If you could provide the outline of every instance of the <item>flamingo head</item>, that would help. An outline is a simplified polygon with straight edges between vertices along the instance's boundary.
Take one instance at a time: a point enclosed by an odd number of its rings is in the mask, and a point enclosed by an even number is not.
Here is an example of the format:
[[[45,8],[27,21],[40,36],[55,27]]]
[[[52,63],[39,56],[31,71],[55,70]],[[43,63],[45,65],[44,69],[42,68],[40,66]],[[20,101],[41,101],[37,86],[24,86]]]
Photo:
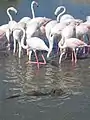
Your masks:
[[[16,13],[14,14],[17,14],[17,10],[13,7],[8,8]]]
[[[32,4],[34,4],[38,7],[39,6],[37,2],[36,1],[32,1]]]
[[[56,18],[61,9],[65,9],[65,7],[64,6],[61,6],[57,7],[54,13],[55,17],[56,15]]]

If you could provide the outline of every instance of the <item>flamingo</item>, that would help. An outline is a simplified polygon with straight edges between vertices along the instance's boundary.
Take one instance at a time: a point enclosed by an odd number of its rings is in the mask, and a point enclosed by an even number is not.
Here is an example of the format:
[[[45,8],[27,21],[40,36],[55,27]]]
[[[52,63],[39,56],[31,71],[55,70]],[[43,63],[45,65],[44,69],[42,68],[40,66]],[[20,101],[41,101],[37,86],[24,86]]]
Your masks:
[[[10,21],[8,23],[10,31],[11,30],[12,32],[12,30],[17,23],[18,22],[14,21],[9,11],[14,11],[16,15],[17,11],[14,7],[9,7],[7,10],[7,14],[9,17]]]
[[[16,14],[17,12],[17,10],[13,7],[9,7],[7,10],[7,15],[9,16],[10,22],[9,20],[8,24],[1,25],[0,28],[0,33],[4,33],[0,35],[0,38],[2,38],[5,34],[8,41],[8,46],[10,49],[9,45],[10,47],[9,41],[9,37],[11,33],[13,28],[16,24],[16,23],[12,18],[12,17],[9,12],[10,10],[15,12]]]
[[[69,14],[64,14],[66,12],[66,9],[65,6],[59,6],[59,7],[57,7],[57,9],[55,10],[55,12],[54,12],[55,16],[57,16],[57,20],[58,22],[63,22],[69,19],[70,20],[74,19],[74,17]],[[58,13],[62,9],[64,10],[58,15]],[[64,15],[63,15],[64,14]],[[58,16],[57,16],[58,15]]]
[[[18,41],[20,49],[19,47],[20,50],[21,48],[20,41],[22,33],[22,29],[18,29],[18,28],[22,28],[21,27],[25,29],[26,29],[26,26],[27,22],[31,20],[29,17],[25,17],[23,18],[19,21],[15,27],[13,32],[14,46],[13,52],[15,55],[16,47],[16,41]],[[34,5],[37,5],[38,8],[38,3],[36,1],[32,1],[31,5],[31,9],[33,18],[35,18],[34,7]],[[19,58],[21,58],[21,55],[19,50]]]
[[[74,26],[74,21],[72,21],[71,23],[67,23],[68,22],[58,23],[51,29],[50,36],[49,36],[49,41],[50,41],[50,50],[49,50],[49,53],[47,55],[48,58],[52,50],[53,46],[54,39],[55,37],[58,37],[59,39],[60,40],[61,36],[64,36],[65,37],[65,36],[68,36],[68,37],[72,36],[73,33],[72,33],[75,28],[75,26]],[[64,32],[63,29],[64,29]],[[65,28],[65,29],[64,28]],[[71,31],[72,30],[72,31]],[[63,32],[62,31],[63,31]]]
[[[65,38],[65,39],[69,38],[76,37],[76,27],[75,22],[71,22],[71,23],[63,28],[61,32],[61,36]]]
[[[66,9],[64,6],[60,6],[56,8],[56,9],[54,13],[56,17],[57,16],[57,20],[53,20],[51,21],[46,25],[45,30],[46,31],[46,36],[48,38],[48,41],[49,41],[49,52],[48,52],[47,57],[49,57],[50,54],[52,50],[53,47],[53,39],[54,39],[53,33],[54,34],[55,31],[55,36],[57,34],[57,31],[59,30],[59,32],[58,35],[60,35],[61,32],[61,28],[64,28],[68,23],[75,19],[70,15],[69,14],[65,14],[67,21],[64,22],[58,23],[60,20],[59,19],[61,15],[65,13]],[[62,9],[64,10],[58,15],[58,13]],[[51,34],[53,37],[51,38]],[[71,19],[70,18],[71,18]],[[70,19],[70,20],[69,20]],[[61,24],[62,23],[62,24]]]
[[[18,57],[21,58],[21,49],[22,51],[21,43],[21,39],[24,39],[25,37],[25,33],[23,29],[25,28],[21,26],[23,25],[20,26],[20,23],[19,26],[13,29],[13,35],[14,45],[13,54],[15,54],[17,46],[16,48],[16,42],[18,42],[19,48],[19,52],[18,50],[19,54],[18,52]]]
[[[39,51],[44,50],[48,52],[49,49],[46,45],[43,40],[37,37],[32,37],[28,39],[26,39],[27,43],[27,45],[24,45],[24,41],[25,31],[23,28],[23,32],[24,34],[21,40],[21,44],[22,48],[27,49],[28,49],[29,53],[29,61],[26,63],[36,63],[39,70],[39,64],[46,64],[46,61],[42,53],[42,55],[41,55],[44,62],[39,62],[36,52],[36,50],[41,50]],[[33,50],[34,54],[35,52],[36,62],[31,61],[31,55]]]
[[[86,43],[76,38],[67,38],[69,39],[62,38],[60,42],[58,44],[59,48],[63,50],[63,51],[60,56],[59,61],[59,65],[61,63],[61,59],[63,55],[64,53],[65,55],[65,49],[67,48],[71,48],[72,50],[72,61],[73,63],[75,57],[75,64],[77,62],[77,58],[75,50],[76,47],[83,47],[88,46]],[[73,57],[74,54],[74,59]]]
[[[32,18],[36,18],[35,17],[34,5],[36,5],[38,8],[38,3],[36,1],[32,1],[31,5],[32,17]],[[24,17],[18,22],[22,22],[26,23],[32,19],[29,17]]]
[[[79,37],[84,35],[88,33],[88,29],[87,26],[86,26],[82,24],[81,23],[78,27],[75,22],[71,22],[69,25],[64,28],[61,32],[62,38],[66,39],[64,40],[74,37],[80,38]],[[86,42],[84,39],[83,41],[86,43]],[[62,50],[60,50],[61,53],[63,52],[62,51]],[[62,56],[63,54],[61,54]],[[72,59],[73,59],[73,58],[72,57]]]
[[[14,11],[16,15],[17,11],[14,7],[9,7],[7,10],[7,14],[9,17],[10,21],[8,23],[8,28],[6,32],[6,36],[8,41],[8,49],[9,47],[8,51],[10,48],[10,42],[9,38],[11,34],[14,27],[16,26],[17,22],[13,20],[12,15],[11,17],[10,11]]]
[[[84,24],[79,24],[81,25],[76,26],[76,37],[84,41],[83,38],[84,35],[89,33],[89,31],[88,26]]]
[[[33,36],[39,36],[40,32],[43,32],[44,32],[44,28],[44,25],[48,23],[51,19],[43,17],[38,17],[31,19],[31,20],[28,24],[27,22],[26,33],[27,38],[29,38]],[[43,26],[43,29],[42,29],[39,28],[41,27]],[[43,31],[40,31],[42,30],[43,30]]]
[[[49,39],[48,38],[49,42],[49,51],[47,55],[47,59],[49,57],[53,47],[54,39],[56,36],[59,37],[61,36],[61,30],[65,27],[66,27],[67,24],[63,23],[56,23],[51,29],[51,30],[48,37]]]
[[[34,19],[31,20],[31,22],[32,24],[29,23],[29,26],[26,28],[26,33],[27,35],[26,36],[27,38],[30,38],[31,36],[39,36],[38,32],[39,33],[40,29],[39,30],[40,26],[42,26],[42,24],[49,20],[49,19],[46,19],[46,18],[45,19],[41,17],[41,18],[39,18],[39,17],[37,18],[37,22],[35,22],[36,21],[36,18],[34,22]],[[14,31],[13,31],[13,39],[14,39],[14,50],[13,51],[14,55],[16,50],[16,41],[20,41],[21,37],[22,34],[21,33],[22,33],[22,29],[18,29],[20,27],[24,28],[25,26],[22,27],[22,24],[20,25],[20,23],[19,24],[17,24],[17,26],[14,28]],[[22,54],[19,54],[19,58],[21,57],[20,55]],[[28,50],[27,50],[27,55],[28,55]],[[39,21],[41,19],[41,23]],[[20,44],[19,42],[18,43]],[[32,21],[33,21],[33,22]],[[19,45],[20,46],[20,45]],[[21,48],[21,47],[20,47]]]
[[[63,34],[65,38],[66,35],[68,37],[72,36],[73,29],[75,29],[75,25],[82,23],[82,20],[79,19],[71,19],[70,21],[67,20],[68,21],[58,23],[51,29],[51,32],[50,32],[51,50],[52,50],[52,47],[53,47],[53,42],[55,37],[59,37],[59,40]],[[48,57],[51,51],[49,52]],[[72,32],[71,32],[71,29],[72,29]],[[62,30],[64,31],[62,32]],[[71,24],[72,24],[72,25]],[[69,26],[70,25],[70,26]],[[65,28],[66,27],[66,28]],[[65,28],[65,29],[64,28]],[[64,29],[64,30],[63,29]],[[64,32],[65,31],[65,32]],[[62,34],[62,35],[61,34]],[[71,34],[71,35],[70,35]]]
[[[17,12],[17,10],[13,7],[9,7],[7,10],[7,15],[9,16],[10,22],[9,20],[8,24],[1,25],[0,27],[0,31],[2,31],[6,33],[6,36],[9,41],[9,32],[8,34],[9,29],[12,30],[13,26],[17,25],[16,24],[15,20],[14,22],[12,18],[12,17],[9,12],[10,10],[15,12],[16,14]]]

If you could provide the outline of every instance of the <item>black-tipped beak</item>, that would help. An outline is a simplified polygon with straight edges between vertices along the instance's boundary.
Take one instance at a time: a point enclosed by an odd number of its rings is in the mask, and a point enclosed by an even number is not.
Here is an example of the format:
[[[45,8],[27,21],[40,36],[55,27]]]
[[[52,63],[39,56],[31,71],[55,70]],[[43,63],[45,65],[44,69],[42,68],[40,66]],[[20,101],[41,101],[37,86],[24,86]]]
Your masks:
[[[56,17],[58,16],[54,14],[55,18]]]
[[[39,7],[38,3],[37,6],[38,7]]]

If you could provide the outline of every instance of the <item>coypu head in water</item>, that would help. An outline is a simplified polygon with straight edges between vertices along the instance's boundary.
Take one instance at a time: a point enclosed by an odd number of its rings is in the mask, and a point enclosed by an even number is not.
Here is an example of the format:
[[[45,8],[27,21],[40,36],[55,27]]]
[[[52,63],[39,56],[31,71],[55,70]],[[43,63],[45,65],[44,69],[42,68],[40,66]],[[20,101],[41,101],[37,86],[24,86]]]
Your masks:
[[[65,93],[64,92],[61,88],[59,89],[52,89],[51,92],[51,96],[61,96]]]

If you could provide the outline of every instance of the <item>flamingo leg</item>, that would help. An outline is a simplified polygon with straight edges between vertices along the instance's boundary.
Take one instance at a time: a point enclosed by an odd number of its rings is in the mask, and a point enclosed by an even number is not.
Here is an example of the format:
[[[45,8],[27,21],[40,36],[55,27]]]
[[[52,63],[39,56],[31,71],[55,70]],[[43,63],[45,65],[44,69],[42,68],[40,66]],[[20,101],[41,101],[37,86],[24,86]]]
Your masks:
[[[13,54],[15,54],[16,50],[16,39],[14,37],[14,45]]]
[[[61,62],[61,60],[63,56],[65,53],[66,52],[62,52],[59,59],[59,65]]]
[[[22,51],[21,43],[19,41],[19,58],[21,58],[21,49]]]
[[[37,62],[31,61],[31,57],[32,51],[28,51],[29,53],[29,61],[25,63],[27,64],[34,63],[32,64],[37,64]],[[36,57],[36,56],[35,55],[35,57]]]
[[[75,50],[72,52],[74,53],[75,63],[77,62],[77,56],[75,52]]]
[[[32,51],[28,51],[29,55],[29,61],[25,63],[27,64],[31,63],[31,57]]]
[[[57,56],[60,50],[59,46],[57,49]]]
[[[73,50],[72,52],[72,63],[74,61]]]
[[[38,58],[36,52],[37,51],[34,51],[36,60],[37,66],[39,70],[39,63]]]
[[[27,51],[27,57],[29,54],[29,50],[30,52],[29,47],[29,45],[26,51]]]
[[[27,48],[27,57],[29,54],[29,50]]]
[[[44,62],[39,62],[39,64],[46,64],[46,61],[44,55],[43,54],[41,55]]]
[[[31,60],[31,55],[32,51],[29,51],[29,61],[25,63],[28,64],[30,63],[37,64],[38,70],[39,68],[39,64],[46,64],[46,61],[42,53],[42,55],[41,55],[44,62],[39,62],[38,57],[36,53],[36,51],[34,51],[36,60],[36,62],[32,61]]]

